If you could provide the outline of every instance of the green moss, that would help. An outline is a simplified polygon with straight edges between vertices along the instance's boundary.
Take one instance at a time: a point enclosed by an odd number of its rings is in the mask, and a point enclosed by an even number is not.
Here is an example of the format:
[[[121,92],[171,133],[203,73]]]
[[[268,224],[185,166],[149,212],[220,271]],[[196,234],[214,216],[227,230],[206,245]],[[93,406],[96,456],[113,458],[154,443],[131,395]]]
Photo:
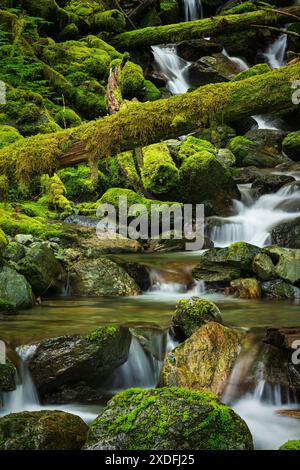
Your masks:
[[[2,229],[0,229],[0,256],[7,245],[8,243],[7,237],[6,236]]]
[[[69,108],[64,108],[66,109],[62,109],[56,114],[55,119],[58,124],[61,128],[67,128],[79,126],[81,124],[81,120],[77,113],[71,109]]]
[[[10,126],[0,125],[0,149],[23,138],[22,136],[16,128]]]
[[[99,171],[97,181],[93,178],[91,168],[86,165],[82,164],[75,167],[69,167],[58,171],[58,175],[65,187],[67,197],[73,200],[81,200],[81,201],[85,199],[90,200],[94,198],[98,198],[104,193],[107,188],[107,180],[104,175]]]
[[[141,67],[133,62],[127,61],[121,71],[120,76],[120,87],[123,99],[128,99],[130,100],[134,98],[139,98],[143,96],[144,86],[144,80],[143,71]]]
[[[257,8],[255,4],[251,1],[246,1],[241,4],[234,6],[230,8],[227,8],[222,11],[222,14],[225,15],[240,14],[249,12],[257,10]]]
[[[126,30],[126,20],[124,15],[121,11],[114,9],[116,10],[108,10],[104,12],[98,13],[92,16],[90,23],[93,30],[97,33],[99,33],[103,31],[107,31],[111,33],[119,33]]]
[[[142,182],[137,170],[134,155],[135,154],[131,151],[127,151],[129,152],[124,152],[117,155],[117,159],[119,166],[123,172],[125,176],[129,181],[130,182],[130,186],[136,190],[138,190],[142,188]]]
[[[143,148],[143,166],[141,170],[142,179],[145,189],[152,192],[154,194],[166,194],[176,187],[178,183],[178,169],[173,161],[166,143],[159,143]]]
[[[92,342],[100,343],[100,344],[104,341],[106,341],[109,336],[113,336],[118,332],[118,328],[114,326],[105,326],[107,327],[102,327],[94,330],[90,333],[87,335],[87,339]]]
[[[289,440],[278,449],[280,450],[300,450],[300,440]]]
[[[244,137],[240,136],[237,136],[230,140],[228,147],[232,152],[236,158],[236,162],[237,166],[257,166],[261,168],[275,167],[279,162],[278,158],[275,157],[260,149],[258,144]]]
[[[297,159],[296,158],[298,157],[300,149],[300,131],[296,131],[288,134],[284,139],[282,144],[283,150],[289,157]]]
[[[178,1],[176,0],[164,0],[160,2],[160,7],[162,11],[166,11],[171,10],[175,8],[178,8]]]
[[[44,195],[41,199],[41,203],[43,201],[48,202],[50,208],[52,207],[53,209],[68,213],[71,212],[71,205],[69,201],[65,196],[66,192],[66,189],[58,175],[54,174],[51,178],[49,175],[43,175],[41,178],[41,187]]]
[[[241,72],[235,76],[232,80],[233,81],[237,81],[246,79],[252,76],[261,75],[270,72],[271,70],[268,64],[264,63],[262,64],[258,64],[245,71]]]
[[[183,160],[199,152],[204,151],[208,152],[213,155],[216,155],[216,150],[215,146],[208,141],[191,136],[189,136],[182,142],[178,148],[178,154],[177,154],[180,159]]]
[[[143,101],[153,101],[157,100],[161,98],[161,93],[159,89],[149,80],[144,80],[144,92]]]

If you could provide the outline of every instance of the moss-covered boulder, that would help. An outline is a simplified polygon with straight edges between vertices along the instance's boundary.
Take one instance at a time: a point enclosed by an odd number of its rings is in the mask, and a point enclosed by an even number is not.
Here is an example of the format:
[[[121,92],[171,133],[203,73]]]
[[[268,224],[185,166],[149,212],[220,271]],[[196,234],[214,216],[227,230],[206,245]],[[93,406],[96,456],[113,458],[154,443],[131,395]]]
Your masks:
[[[271,71],[270,67],[267,63],[263,63],[261,64],[257,64],[247,70],[245,70],[236,75],[232,80],[233,81],[237,81],[246,79],[250,77],[263,74]]]
[[[283,141],[282,146],[284,153],[290,158],[295,161],[300,161],[300,131],[296,131],[287,135]]]
[[[102,414],[91,424],[87,442],[84,448],[88,450],[207,450],[249,449],[253,448],[252,438],[246,423],[228,407],[220,403],[216,396],[206,391],[189,391],[181,388],[148,389],[130,389],[117,395],[110,401]]]
[[[41,411],[14,413],[0,418],[0,450],[80,450],[87,437],[88,427],[80,417],[61,411]]]
[[[210,142],[208,140],[197,138],[193,136],[189,136],[177,147],[177,156],[179,159],[184,161],[185,159],[198,153],[202,151],[206,151],[215,155],[217,151],[214,145]]]
[[[208,322],[200,328],[191,336],[167,355],[162,368],[159,384],[161,386],[178,386],[193,389],[207,389],[219,395],[223,393],[239,351],[239,339],[237,333],[233,330],[215,322]]]
[[[11,126],[4,125],[0,125],[0,148],[2,148],[23,138],[22,136],[17,129]]]
[[[75,335],[58,337],[45,340],[40,343],[30,361],[29,366],[33,379],[43,400],[61,403],[75,400],[86,402],[101,397],[99,390],[104,381],[112,372],[116,368],[127,360],[131,339],[131,335],[128,329],[113,326],[99,328],[86,335]]]
[[[230,286],[229,292],[240,298],[249,299],[255,298],[256,299],[261,298],[261,289],[260,284],[258,280],[254,278],[242,278],[231,281]]]
[[[237,136],[232,139],[229,143],[228,147],[236,157],[236,162],[237,166],[245,167],[246,166],[253,166],[261,168],[271,168],[275,166],[280,163],[280,159],[277,157],[261,149],[259,145],[251,140],[241,136]]]
[[[232,243],[229,247],[223,248],[213,248],[205,252],[200,258],[197,266],[193,270],[193,276],[197,279],[201,279],[207,282],[214,282],[226,284],[235,279],[240,278],[242,273],[251,273],[253,260],[256,254],[260,253],[260,248],[245,242]]]
[[[278,277],[292,284],[299,282],[300,278],[300,250],[292,250],[273,246],[266,249],[269,255],[278,262],[276,263],[275,272]]]
[[[154,101],[161,98],[161,91],[156,87],[154,83],[153,83],[149,80],[144,80],[144,90],[143,101]]]
[[[61,263],[56,258],[52,250],[44,243],[35,242],[26,250],[26,256],[19,262],[18,267],[20,273],[24,275],[31,285],[36,296],[39,296],[48,292],[57,293],[61,293],[66,279],[67,275]]]
[[[24,276],[18,273],[10,267],[6,266],[0,266],[0,296],[1,300],[6,302],[11,305],[14,309],[30,308],[34,305],[35,301],[33,293],[30,285]]]
[[[189,337],[205,324],[212,321],[222,323],[222,317],[219,309],[213,302],[197,297],[193,297],[187,300],[181,300],[177,303],[172,321],[172,325],[176,333],[181,339],[185,339]]]
[[[140,289],[136,283],[120,265],[107,258],[101,257],[94,259],[86,259],[80,260],[73,265],[70,273],[71,291],[72,295],[96,297],[99,296],[125,296],[136,295],[140,293]]]
[[[183,202],[190,203],[204,203],[206,208],[211,207],[214,214],[224,214],[229,212],[233,198],[239,198],[239,193],[236,185],[233,180],[229,170],[225,168],[211,152],[205,151],[201,151],[186,159],[181,166],[179,173],[179,181],[180,195]]]
[[[300,451],[300,440],[289,440],[280,447],[279,450],[286,450],[290,451],[292,450],[296,450]]]
[[[255,274],[262,280],[265,281],[274,278],[275,274],[275,267],[270,256],[267,255],[269,254],[263,253],[257,253],[253,259],[252,265],[252,269]]]
[[[140,99],[143,95],[144,87],[144,80],[143,71],[141,67],[133,62],[127,61],[121,71],[120,76],[120,87],[123,98],[130,100],[134,98]]]
[[[167,144],[163,143],[157,143],[159,144],[154,144],[147,147],[143,148],[143,165],[141,171],[142,179],[145,189],[157,195],[165,194],[176,188],[178,181],[178,170],[170,154]]]
[[[223,148],[218,150],[217,157],[218,160],[223,166],[227,167],[231,167],[235,165],[236,161],[236,159],[233,153],[227,148]]]
[[[5,363],[0,363],[0,393],[3,392],[10,392],[16,389],[16,369],[14,365],[9,361]]]

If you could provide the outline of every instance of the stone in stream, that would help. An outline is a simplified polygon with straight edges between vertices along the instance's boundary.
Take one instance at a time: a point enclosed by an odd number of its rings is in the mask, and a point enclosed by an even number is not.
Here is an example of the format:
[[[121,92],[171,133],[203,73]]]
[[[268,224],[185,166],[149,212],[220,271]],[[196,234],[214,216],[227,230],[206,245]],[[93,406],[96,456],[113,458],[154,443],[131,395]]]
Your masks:
[[[260,284],[257,279],[253,278],[242,278],[231,281],[230,287],[227,292],[228,294],[232,294],[240,298],[248,299],[255,298],[261,298],[261,289]]]
[[[184,340],[191,336],[202,326],[207,323],[212,321],[222,323],[222,319],[220,310],[213,302],[197,297],[193,297],[187,300],[181,300],[177,303],[172,321],[172,326],[177,337]]]
[[[3,309],[6,313],[10,313],[12,309],[21,309],[30,308],[35,304],[35,299],[30,285],[24,276],[20,274],[13,269],[7,266],[0,266],[0,300],[1,298],[0,306],[2,303]],[[6,308],[4,308],[6,304]]]
[[[279,157],[272,154],[261,149],[257,143],[245,137],[237,136],[232,139],[229,143],[228,148],[232,151],[235,156],[237,166],[243,167],[252,166],[260,168],[272,168],[283,161]]]
[[[96,259],[82,259],[73,264],[70,272],[71,294],[78,296],[90,296],[94,297],[101,296],[130,296],[140,294],[140,288],[132,277],[126,272],[124,268],[115,262],[105,257],[100,257]]]
[[[277,414],[284,417],[288,417],[296,419],[300,419],[300,410],[298,409],[283,409],[285,410],[280,410],[276,411]],[[300,451],[300,447],[299,445],[299,449]]]
[[[283,150],[286,155],[293,160],[297,162],[300,161],[300,131],[296,131],[287,135],[283,141]]]
[[[200,58],[204,56],[210,55],[213,53],[217,53],[222,51],[222,46],[217,43],[212,41],[208,41],[204,39],[199,39],[195,40],[187,40],[180,42],[177,46],[177,52],[180,57],[187,61],[192,62],[196,61]]]
[[[5,362],[7,363],[0,363],[0,393],[3,392],[10,392],[16,389],[16,371],[17,373],[15,366],[9,361]]]
[[[262,296],[271,299],[276,300],[295,299],[295,290],[292,285],[286,282],[281,279],[274,279],[274,280],[262,282],[261,284]]]
[[[279,189],[285,185],[293,183],[296,179],[291,176],[279,175],[263,175],[255,178],[255,179],[252,185],[252,194],[256,199],[265,194],[276,193]]]
[[[299,347],[300,345],[300,327],[282,327],[280,328],[268,328],[264,340],[267,343],[277,347],[278,348],[288,350],[293,350]],[[298,346],[294,343],[298,341],[299,342]]]
[[[280,155],[282,147],[282,142],[285,136],[286,136],[286,132],[281,130],[269,129],[255,129],[247,132],[245,135],[246,138],[256,143],[261,149],[270,153],[274,155]],[[266,64],[258,64],[261,65],[266,66]]]
[[[169,387],[176,386],[199,390],[204,389],[208,390],[220,396],[223,393],[240,348],[238,334],[233,330],[215,322],[208,322],[200,328],[191,336],[167,355],[161,373],[159,384],[162,387]]]
[[[72,414],[60,411],[37,411],[33,412],[25,411],[18,413],[13,413],[0,418],[0,450],[80,450],[85,442],[87,437],[88,427],[81,418]]]
[[[29,363],[29,367],[32,377],[42,399],[47,402],[60,403],[79,401],[86,402],[100,398],[102,394],[99,390],[104,381],[113,371],[127,360],[131,341],[131,335],[128,329],[114,326],[100,328],[87,335],[74,335],[57,337],[45,340],[38,344],[36,350]]]
[[[272,229],[271,235],[273,243],[282,247],[294,249],[300,249],[300,217],[296,218],[296,219],[286,222],[281,223]]]
[[[246,423],[230,408],[219,401],[215,395],[207,391],[196,391],[175,387],[170,388],[143,390],[145,389],[130,389],[118,394],[109,401],[102,414],[91,423],[87,441],[83,449],[90,450],[219,450],[240,450],[253,449],[252,437]]]
[[[262,280],[264,281],[272,279],[276,277],[275,272],[275,267],[270,256],[269,256],[265,253],[258,253],[254,258],[252,264],[252,269],[255,274]]]

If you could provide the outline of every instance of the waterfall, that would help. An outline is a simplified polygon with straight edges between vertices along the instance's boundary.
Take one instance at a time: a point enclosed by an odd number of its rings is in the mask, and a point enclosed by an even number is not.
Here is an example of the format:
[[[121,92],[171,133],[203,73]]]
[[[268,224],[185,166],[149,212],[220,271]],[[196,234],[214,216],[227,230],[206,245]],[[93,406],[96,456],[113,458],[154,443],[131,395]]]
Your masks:
[[[262,247],[272,243],[271,236],[271,232],[273,228],[283,222],[291,221],[299,216],[299,211],[294,206],[300,201],[300,190],[293,184],[282,187],[274,194],[266,194],[251,202],[251,199],[245,200],[245,196],[241,201],[234,201],[234,207],[236,214],[232,216],[224,218],[220,217],[216,218],[216,224],[212,227],[210,237],[217,247],[224,247],[234,242],[243,241]]]
[[[225,57],[227,57],[230,61],[236,65],[240,72],[244,71],[249,69],[249,65],[242,59],[238,57],[234,57],[229,55],[226,50],[227,49],[223,48],[222,53]]]
[[[178,271],[172,270],[160,270],[152,268],[150,271],[151,286],[148,292],[144,294],[144,297],[148,296],[160,301],[163,299],[167,301],[172,299],[173,300],[194,296],[203,296],[206,292],[205,282],[200,280],[195,281],[192,277],[191,273],[192,267],[185,272],[178,268]]]
[[[185,21],[190,21],[199,19],[199,16],[202,20],[203,16],[203,9],[202,0],[183,0],[184,11]]]
[[[178,343],[174,340],[168,331],[163,332],[151,332],[150,351],[145,348],[143,344],[143,338],[134,334],[132,337],[128,359],[125,363],[115,370],[111,378],[105,383],[104,388],[112,393],[116,393],[122,390],[133,387],[137,387],[146,389],[156,387],[158,383],[161,369],[163,364],[164,358],[168,353],[175,348]]]
[[[158,45],[151,47],[154,57],[155,63],[159,71],[166,77],[167,81],[167,87],[169,91],[173,94],[181,94],[186,92],[190,86],[188,82],[188,69],[191,64],[190,62],[186,61],[178,56],[176,46],[170,45],[166,46]]]
[[[266,61],[270,66],[273,69],[279,68],[285,64],[285,55],[287,44],[287,36],[286,34],[282,34],[271,44],[263,55],[266,60]]]

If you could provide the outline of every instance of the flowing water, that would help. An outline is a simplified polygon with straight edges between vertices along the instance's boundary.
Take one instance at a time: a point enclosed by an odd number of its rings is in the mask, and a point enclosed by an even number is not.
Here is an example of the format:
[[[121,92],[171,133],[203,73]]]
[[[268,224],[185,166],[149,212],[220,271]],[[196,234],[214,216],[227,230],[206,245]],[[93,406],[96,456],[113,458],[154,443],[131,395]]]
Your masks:
[[[203,18],[203,11],[202,0],[183,0],[183,4],[184,10],[185,21],[190,21],[200,19],[198,18]]]
[[[173,94],[181,94],[186,92],[190,86],[188,82],[188,68],[191,64],[190,62],[186,61],[178,56],[176,46],[172,45],[164,46],[157,45],[151,47],[153,54],[156,66],[161,73],[166,77],[167,81],[167,87],[169,91]]]
[[[270,66],[273,69],[275,69],[285,65],[285,55],[287,44],[287,36],[286,34],[282,34],[271,44],[263,55],[266,61]]]

